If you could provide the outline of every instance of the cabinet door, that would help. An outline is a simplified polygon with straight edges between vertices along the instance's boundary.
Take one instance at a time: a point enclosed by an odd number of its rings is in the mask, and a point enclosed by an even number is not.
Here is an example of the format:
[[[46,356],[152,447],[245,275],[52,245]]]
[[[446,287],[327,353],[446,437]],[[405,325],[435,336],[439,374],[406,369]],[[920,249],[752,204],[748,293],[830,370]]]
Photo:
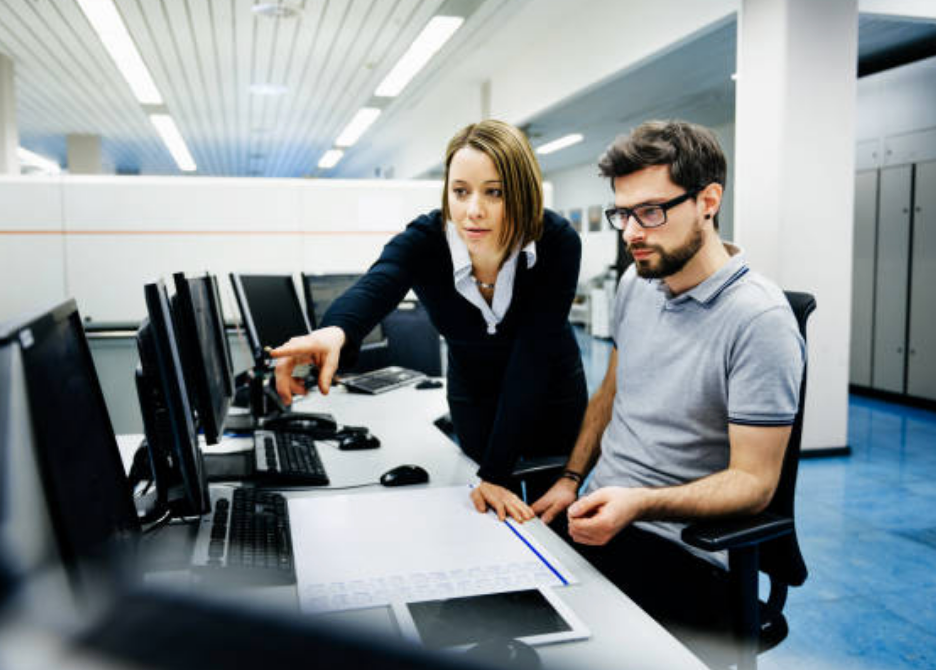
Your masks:
[[[872,384],[874,388],[899,393],[904,393],[904,384],[907,308],[909,275],[911,183],[912,166],[897,166],[881,169],[877,242],[874,317],[873,369]]]
[[[910,327],[907,381],[907,393],[911,395],[936,400],[936,161],[916,165],[910,300]]]
[[[861,172],[856,175],[853,250],[853,267],[850,372],[850,383],[870,387],[872,376],[872,337],[875,275],[875,244],[878,203],[878,170]]]

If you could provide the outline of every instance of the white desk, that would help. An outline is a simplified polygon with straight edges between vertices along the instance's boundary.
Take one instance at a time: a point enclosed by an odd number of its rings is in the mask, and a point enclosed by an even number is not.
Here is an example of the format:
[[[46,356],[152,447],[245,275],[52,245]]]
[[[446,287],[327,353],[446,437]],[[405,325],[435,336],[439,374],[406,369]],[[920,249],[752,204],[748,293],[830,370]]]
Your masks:
[[[325,411],[334,415],[339,424],[366,425],[382,442],[380,449],[365,451],[342,451],[327,445],[320,446],[320,454],[334,488],[376,481],[383,472],[397,465],[409,463],[420,465],[430,473],[430,483],[416,487],[457,485],[475,481],[476,466],[432,422],[448,410],[444,390],[423,390],[407,387],[376,396],[350,394],[337,387],[326,397],[316,392],[298,402],[295,409],[302,411]],[[538,647],[545,667],[615,670],[659,668],[704,670],[705,666],[674,638],[538,519],[527,523],[528,532],[578,577],[580,583],[556,589],[559,595],[583,621],[593,634],[589,640]],[[332,618],[352,625],[394,630],[389,608],[338,613]],[[322,487],[284,492],[289,496],[311,496],[336,495],[336,490]],[[380,490],[377,486],[340,491],[347,495]],[[121,440],[122,450],[136,441]],[[295,591],[293,587],[290,600],[295,603]]]

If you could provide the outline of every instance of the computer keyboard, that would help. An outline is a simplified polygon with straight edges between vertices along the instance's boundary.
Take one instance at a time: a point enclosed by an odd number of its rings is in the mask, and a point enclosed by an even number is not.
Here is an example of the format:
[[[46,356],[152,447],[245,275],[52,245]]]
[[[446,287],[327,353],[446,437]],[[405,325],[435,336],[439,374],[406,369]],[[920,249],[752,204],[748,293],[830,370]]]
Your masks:
[[[426,376],[422,373],[417,371],[396,366],[392,366],[361,374],[343,380],[343,384],[351,391],[370,394],[377,394],[392,390],[419,381]]]
[[[255,471],[259,479],[270,484],[321,486],[328,485],[329,481],[312,437],[307,433],[284,430],[256,430],[254,436]]]
[[[251,488],[235,488],[227,495],[215,495],[213,513],[202,519],[203,529],[196,541],[192,562],[197,574],[207,581],[253,585],[275,585],[296,583],[290,529],[286,499],[279,494]]]

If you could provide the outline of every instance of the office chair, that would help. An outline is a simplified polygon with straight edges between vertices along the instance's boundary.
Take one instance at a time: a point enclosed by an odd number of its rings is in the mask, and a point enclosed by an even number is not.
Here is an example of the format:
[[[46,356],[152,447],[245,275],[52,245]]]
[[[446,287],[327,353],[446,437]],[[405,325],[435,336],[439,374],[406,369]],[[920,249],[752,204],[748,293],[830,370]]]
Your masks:
[[[757,654],[772,648],[784,639],[788,632],[788,625],[783,614],[788,588],[803,585],[808,573],[799,547],[794,522],[794,495],[800,452],[806,392],[806,373],[804,369],[797,412],[786,451],[777,490],[765,511],[752,517],[695,523],[683,529],[682,538],[689,545],[711,552],[727,550],[729,558],[730,604],[733,620],[733,633],[738,653],[737,666],[739,670],[756,669]],[[814,297],[809,293],[785,292],[798,324],[801,335],[805,342],[807,321],[817,305]],[[770,592],[767,602],[759,601],[758,594],[758,572],[764,572],[770,579]]]
[[[439,377],[442,373],[440,334],[430,320],[424,307],[419,303],[402,302],[399,307],[386,317],[382,323],[383,331],[388,341],[389,351],[389,364],[416,370],[430,376]]]

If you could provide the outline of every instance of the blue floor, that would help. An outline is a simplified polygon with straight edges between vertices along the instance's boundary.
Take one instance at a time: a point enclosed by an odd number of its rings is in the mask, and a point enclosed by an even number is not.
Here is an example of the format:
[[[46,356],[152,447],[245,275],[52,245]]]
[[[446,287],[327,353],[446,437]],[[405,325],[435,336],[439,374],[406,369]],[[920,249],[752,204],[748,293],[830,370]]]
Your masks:
[[[781,645],[759,657],[760,669],[773,670],[798,668],[829,669],[936,668],[936,413],[851,395],[849,403],[849,456],[806,459],[801,462],[797,490],[797,531],[810,575],[803,587],[791,589],[786,611],[791,633]],[[607,366],[611,343],[586,336],[577,329],[590,393],[599,385]]]

